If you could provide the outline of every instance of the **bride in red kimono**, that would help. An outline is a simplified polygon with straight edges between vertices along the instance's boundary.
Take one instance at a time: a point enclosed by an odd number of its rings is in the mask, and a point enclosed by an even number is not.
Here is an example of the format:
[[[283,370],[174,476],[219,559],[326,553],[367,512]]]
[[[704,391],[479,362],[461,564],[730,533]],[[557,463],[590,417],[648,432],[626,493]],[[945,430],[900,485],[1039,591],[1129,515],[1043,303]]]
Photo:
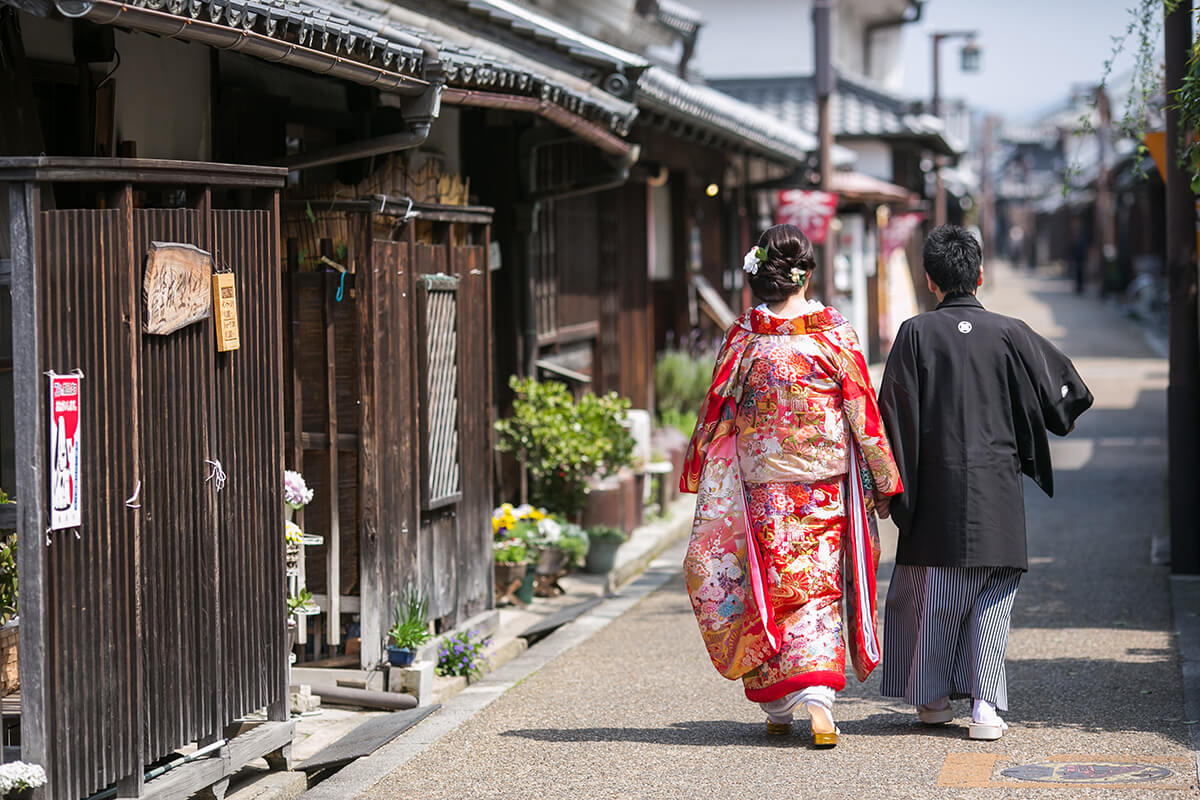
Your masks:
[[[743,263],[751,288],[762,304],[746,312],[727,332],[687,455],[680,489],[698,493],[696,515],[685,564],[688,592],[710,657],[722,676],[743,680],[745,696],[765,709],[768,734],[789,734],[794,712],[802,708],[810,715],[814,744],[830,747],[838,742],[831,708],[837,691],[845,687],[845,626],[855,672],[862,681],[879,662],[874,595],[879,543],[873,520],[874,497],[898,494],[902,488],[854,328],[835,310],[805,296],[814,263],[813,246],[795,225],[777,225],[764,232]]]

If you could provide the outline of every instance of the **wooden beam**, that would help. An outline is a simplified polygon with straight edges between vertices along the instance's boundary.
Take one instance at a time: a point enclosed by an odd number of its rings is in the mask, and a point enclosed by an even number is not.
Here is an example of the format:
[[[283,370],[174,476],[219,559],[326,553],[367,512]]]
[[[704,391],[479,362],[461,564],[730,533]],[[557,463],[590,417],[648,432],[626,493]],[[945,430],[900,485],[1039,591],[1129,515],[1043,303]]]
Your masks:
[[[302,473],[304,449],[301,441],[303,425],[302,392],[302,379],[298,362],[299,350],[297,343],[299,339],[300,323],[299,315],[300,303],[299,241],[291,237],[286,243],[288,279],[288,314],[286,334],[290,366],[290,391],[291,407],[287,410],[290,414],[292,436],[291,457],[291,468]],[[307,622],[305,617],[297,617],[295,642],[302,644],[307,643]],[[297,525],[304,528],[304,511],[302,507],[294,513],[293,518]],[[299,585],[302,586],[304,557],[303,548],[301,548]]]
[[[326,541],[327,590],[330,598],[328,613],[328,643],[332,645],[340,644],[340,517],[338,489],[339,483],[338,427],[335,307],[334,275],[329,274],[325,285],[323,311],[325,331],[326,379],[327,397],[327,433],[331,446],[327,449],[329,484],[329,534]],[[322,250],[326,249],[327,240],[321,240]]]
[[[386,556],[380,545],[379,518],[379,480],[378,461],[381,451],[377,421],[378,408],[376,364],[377,309],[380,298],[378,294],[380,283],[375,280],[376,257],[372,243],[372,217],[367,214],[349,215],[353,226],[351,262],[360,278],[355,295],[359,362],[358,386],[359,402],[358,414],[359,428],[357,439],[359,482],[359,556],[360,596],[370,613],[360,615],[360,663],[365,668],[373,667],[383,658],[380,643],[383,637],[380,609],[385,605],[383,601],[382,561]]]
[[[15,430],[15,461],[21,467],[16,474],[16,493],[21,502],[18,507],[18,567],[21,578],[20,615],[20,665],[22,700],[21,734],[23,760],[49,767],[51,743],[47,732],[51,698],[46,697],[46,660],[45,533],[48,523],[45,499],[46,413],[43,397],[44,372],[38,310],[42,298],[38,279],[37,218],[41,193],[34,184],[13,184],[8,188],[11,233],[13,338],[21,346],[14,348],[14,374],[13,389],[15,418],[23,421]],[[48,800],[58,800],[51,783],[44,792]]]

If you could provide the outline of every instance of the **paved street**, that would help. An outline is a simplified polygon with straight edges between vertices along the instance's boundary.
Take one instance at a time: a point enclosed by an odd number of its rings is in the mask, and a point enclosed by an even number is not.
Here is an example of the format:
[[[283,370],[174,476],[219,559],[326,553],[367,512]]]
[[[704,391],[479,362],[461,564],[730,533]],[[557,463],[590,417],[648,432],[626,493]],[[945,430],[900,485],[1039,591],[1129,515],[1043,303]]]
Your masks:
[[[998,743],[966,740],[969,703],[955,704],[960,718],[947,728],[922,728],[905,705],[878,697],[878,673],[862,686],[852,681],[835,706],[843,742],[831,752],[811,749],[803,733],[784,739],[765,736],[762,713],[710,667],[679,576],[579,646],[563,654],[373,787],[364,797],[479,798],[883,797],[1197,797],[1196,773],[1183,701],[1178,655],[1172,640],[1167,568],[1151,564],[1152,540],[1165,529],[1165,362],[1153,355],[1139,329],[1111,307],[1072,295],[1067,281],[1001,272],[982,300],[993,310],[1020,316],[1071,354],[1098,399],[1069,440],[1055,443],[1057,497],[1051,501],[1026,482],[1032,566],[1018,594],[1008,655],[1011,729]],[[1017,785],[1000,771],[1066,756],[1082,761],[1137,761],[1158,778],[1135,787],[1128,776],[1110,786]],[[892,570],[886,550],[879,597]]]

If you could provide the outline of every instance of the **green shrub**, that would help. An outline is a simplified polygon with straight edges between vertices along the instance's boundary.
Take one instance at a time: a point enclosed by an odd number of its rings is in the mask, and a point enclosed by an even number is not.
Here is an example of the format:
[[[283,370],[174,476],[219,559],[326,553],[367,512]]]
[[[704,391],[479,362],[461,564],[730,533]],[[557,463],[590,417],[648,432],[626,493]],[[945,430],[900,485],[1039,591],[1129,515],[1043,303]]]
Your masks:
[[[429,640],[432,635],[429,630],[427,609],[428,605],[427,600],[418,589],[410,585],[406,587],[401,597],[397,600],[395,610],[395,621],[388,633],[389,639],[394,647],[415,649]]]
[[[594,476],[605,477],[630,464],[634,443],[623,423],[630,402],[612,393],[599,397],[589,393],[576,402],[561,383],[553,381],[541,382],[531,378],[519,379],[514,376],[508,383],[515,393],[513,417],[495,422],[498,450],[514,454],[524,465],[530,476],[529,502],[572,517],[581,513],[586,504],[589,479]]]
[[[656,409],[660,424],[677,428],[689,436],[692,434],[699,409],[710,387],[713,366],[712,359],[706,356],[696,357],[682,351],[670,350],[659,355],[655,365]]]
[[[595,525],[587,529],[587,533],[590,541],[595,542],[606,541],[625,542],[628,538],[626,532],[616,527],[605,525]]]

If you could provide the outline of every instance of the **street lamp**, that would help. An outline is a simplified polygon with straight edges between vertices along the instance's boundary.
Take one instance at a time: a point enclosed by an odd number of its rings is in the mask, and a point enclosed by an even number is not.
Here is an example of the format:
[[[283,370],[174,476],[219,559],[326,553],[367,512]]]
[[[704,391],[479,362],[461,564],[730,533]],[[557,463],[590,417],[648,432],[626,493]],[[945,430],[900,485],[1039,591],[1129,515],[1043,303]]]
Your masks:
[[[960,67],[963,72],[970,73],[979,71],[981,58],[981,49],[975,42],[977,31],[941,31],[931,33],[932,51],[932,113],[941,119],[942,114],[940,92],[940,45],[943,40],[960,38],[967,39],[960,52]],[[943,225],[946,221],[945,191],[941,171],[944,159],[938,155],[935,159],[935,169],[936,185],[934,201],[935,225]]]
[[[979,71],[981,59],[981,48],[975,43],[976,31],[945,31],[931,33],[933,74],[932,78],[932,108],[934,115],[941,116],[940,99],[940,45],[943,40],[958,38],[963,38],[967,39],[960,53],[960,66],[963,72],[971,73]]]

